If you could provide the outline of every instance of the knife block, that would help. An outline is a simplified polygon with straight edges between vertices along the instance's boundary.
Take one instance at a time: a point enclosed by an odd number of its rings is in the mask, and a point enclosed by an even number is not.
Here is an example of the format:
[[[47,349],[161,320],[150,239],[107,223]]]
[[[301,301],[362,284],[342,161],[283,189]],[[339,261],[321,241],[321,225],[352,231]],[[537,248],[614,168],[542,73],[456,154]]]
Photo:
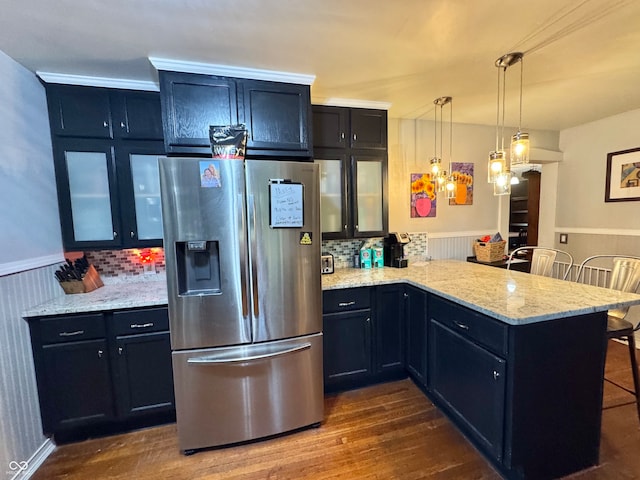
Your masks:
[[[99,274],[93,265],[90,265],[81,281],[78,280],[59,282],[66,294],[88,293],[104,285]]]

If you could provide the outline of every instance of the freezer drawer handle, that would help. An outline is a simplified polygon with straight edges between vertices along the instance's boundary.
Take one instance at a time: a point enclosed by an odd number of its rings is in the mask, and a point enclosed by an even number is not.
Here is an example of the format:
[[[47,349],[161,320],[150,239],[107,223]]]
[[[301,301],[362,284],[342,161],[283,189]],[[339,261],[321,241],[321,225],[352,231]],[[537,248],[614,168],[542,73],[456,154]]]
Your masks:
[[[242,357],[232,357],[234,358],[210,356],[189,358],[186,363],[201,364],[217,364],[238,363],[266,359],[305,350],[309,349],[311,347],[311,343],[306,343],[283,349],[262,354],[250,355]]]

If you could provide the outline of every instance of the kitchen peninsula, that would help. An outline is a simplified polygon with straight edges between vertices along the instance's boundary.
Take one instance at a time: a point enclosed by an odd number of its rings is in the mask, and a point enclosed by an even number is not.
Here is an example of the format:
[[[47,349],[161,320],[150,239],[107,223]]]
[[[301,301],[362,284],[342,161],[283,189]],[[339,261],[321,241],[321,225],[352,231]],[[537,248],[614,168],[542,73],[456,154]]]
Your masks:
[[[603,369],[606,349],[605,330],[607,309],[640,303],[640,295],[628,294],[552,279],[452,260],[443,260],[415,264],[403,269],[388,268],[368,270],[343,269],[322,277],[324,290],[375,288],[390,285],[401,285],[415,289],[424,295],[424,351],[428,371],[423,381],[416,381],[427,395],[506,478],[555,478],[598,464]],[[109,285],[88,294],[61,297],[23,313],[30,323],[43,317],[110,310],[166,305],[166,293],[163,282],[141,282],[134,285]]]

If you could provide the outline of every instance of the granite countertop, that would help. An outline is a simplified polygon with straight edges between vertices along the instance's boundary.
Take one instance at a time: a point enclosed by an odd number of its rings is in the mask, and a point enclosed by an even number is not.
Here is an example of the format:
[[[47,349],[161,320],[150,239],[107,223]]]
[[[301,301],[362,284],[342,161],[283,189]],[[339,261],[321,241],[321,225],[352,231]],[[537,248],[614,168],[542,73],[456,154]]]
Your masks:
[[[395,268],[391,267],[363,270],[350,268],[338,269],[335,273],[322,276],[322,290],[368,286],[405,282],[513,325],[531,323],[569,316],[581,315],[640,303],[640,295],[626,293],[477,264],[453,260],[439,260],[430,262],[414,263],[407,268]],[[106,285],[90,293],[61,296],[22,312],[24,318],[30,317],[167,305],[166,281],[164,275],[155,275],[148,278],[138,278],[119,281],[104,279]]]

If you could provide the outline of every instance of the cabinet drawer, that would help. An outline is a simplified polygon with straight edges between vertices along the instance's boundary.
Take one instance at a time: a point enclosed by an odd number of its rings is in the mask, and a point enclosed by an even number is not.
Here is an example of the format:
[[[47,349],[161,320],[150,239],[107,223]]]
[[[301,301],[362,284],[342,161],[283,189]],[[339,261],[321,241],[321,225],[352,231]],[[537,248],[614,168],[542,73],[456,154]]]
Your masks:
[[[435,296],[430,299],[429,310],[430,319],[434,319],[462,335],[474,340],[497,354],[506,355],[507,351],[508,335],[508,325],[471,310],[467,308]]]
[[[155,308],[153,309],[148,309],[128,311],[118,311],[113,313],[113,330],[115,335],[124,335],[160,331],[165,331],[169,329],[168,312],[168,308]]]
[[[47,344],[74,341],[92,339],[105,337],[106,333],[102,314],[90,314],[68,317],[56,317],[40,320],[41,338],[43,344]]]
[[[328,290],[323,292],[323,313],[332,313],[351,310],[367,309],[370,308],[370,288],[354,288],[352,289],[346,289]]]

